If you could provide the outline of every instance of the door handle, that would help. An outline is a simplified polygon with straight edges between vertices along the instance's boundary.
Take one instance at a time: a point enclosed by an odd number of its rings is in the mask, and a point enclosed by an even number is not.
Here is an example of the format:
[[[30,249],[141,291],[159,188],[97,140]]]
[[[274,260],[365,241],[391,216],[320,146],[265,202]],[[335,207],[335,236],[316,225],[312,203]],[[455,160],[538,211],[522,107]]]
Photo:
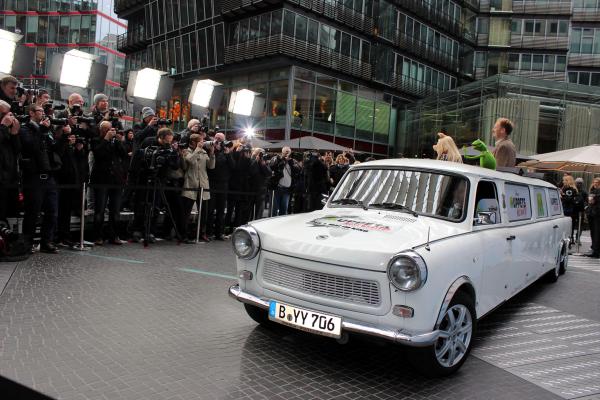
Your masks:
[[[511,241],[516,239],[515,235],[511,235],[506,238],[507,241]]]
[[[554,225],[553,228],[553,229],[557,229],[560,227],[558,225]]]

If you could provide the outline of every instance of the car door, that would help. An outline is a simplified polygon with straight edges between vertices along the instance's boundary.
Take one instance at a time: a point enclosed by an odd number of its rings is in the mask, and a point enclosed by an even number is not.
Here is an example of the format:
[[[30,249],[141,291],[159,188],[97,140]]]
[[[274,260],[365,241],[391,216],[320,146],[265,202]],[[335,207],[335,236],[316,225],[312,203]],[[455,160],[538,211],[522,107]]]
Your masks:
[[[511,245],[506,239],[509,233],[498,201],[499,193],[497,181],[482,180],[478,182],[474,205],[473,230],[478,238],[482,256],[481,264],[483,269],[482,273],[483,279],[481,292],[478,296],[479,306],[482,314],[486,313],[507,299],[511,273]],[[478,212],[494,212],[496,220],[489,224],[482,224],[477,220]]]
[[[552,227],[557,225],[553,223],[549,215],[547,196],[545,188],[541,187],[533,187],[533,207],[535,211],[536,220],[538,244],[539,263],[540,267],[536,277],[540,276],[546,271],[554,266],[556,262],[556,255],[554,249],[556,249],[555,242],[556,233],[557,229]]]
[[[509,230],[506,240],[510,242],[512,259],[511,272],[509,287],[509,294],[512,296],[520,291],[524,288],[538,276],[538,272],[541,268],[540,259],[540,253],[538,249],[538,228],[535,224],[532,217],[531,198],[530,186],[525,184],[506,182],[504,186],[506,199],[506,212],[508,220]]]

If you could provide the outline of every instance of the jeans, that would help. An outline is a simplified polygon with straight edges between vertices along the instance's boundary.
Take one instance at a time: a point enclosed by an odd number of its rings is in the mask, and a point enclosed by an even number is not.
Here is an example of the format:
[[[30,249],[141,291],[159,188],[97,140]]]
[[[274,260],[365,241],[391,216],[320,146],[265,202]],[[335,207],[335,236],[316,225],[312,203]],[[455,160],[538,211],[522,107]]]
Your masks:
[[[41,229],[41,244],[48,244],[53,242],[55,229],[57,225],[58,203],[58,192],[54,178],[50,176],[45,179],[40,179],[40,175],[26,177],[24,180],[24,188],[23,186],[25,215],[23,222],[23,233],[26,240],[32,244],[39,213],[43,210],[44,214]]]
[[[273,216],[283,215],[287,215],[288,208],[290,197],[290,192],[289,188],[284,188],[280,187],[275,190],[274,195],[273,208],[272,213],[273,211]]]
[[[94,216],[94,236],[96,240],[100,240],[104,239],[103,230],[105,209],[108,202],[109,214],[108,235],[110,240],[118,238],[118,225],[120,214],[120,209],[122,194],[122,188],[94,188],[95,205]]]

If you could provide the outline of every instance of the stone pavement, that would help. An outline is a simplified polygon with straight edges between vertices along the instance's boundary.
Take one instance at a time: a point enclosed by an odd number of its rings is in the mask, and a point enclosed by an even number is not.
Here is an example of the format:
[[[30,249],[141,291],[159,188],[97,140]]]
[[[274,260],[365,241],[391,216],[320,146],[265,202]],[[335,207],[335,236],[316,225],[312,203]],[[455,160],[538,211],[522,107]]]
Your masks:
[[[242,306],[227,296],[227,288],[234,282],[235,260],[228,242],[178,246],[167,241],[145,248],[138,244],[99,247],[84,253],[64,250],[58,255],[35,254],[28,261],[0,266],[0,347],[0,375],[58,399],[401,399],[551,399],[583,397],[593,393],[567,396],[494,360],[494,354],[484,351],[502,342],[480,334],[474,354],[456,375],[445,379],[426,379],[414,373],[406,361],[407,352],[397,346],[359,339],[342,346],[331,339],[318,337],[280,327],[260,327],[247,317]],[[538,282],[485,320],[483,325],[519,321],[519,312],[532,307],[542,307],[596,323],[600,320],[600,272],[574,266],[554,285]],[[600,372],[598,365],[591,363],[582,373]]]

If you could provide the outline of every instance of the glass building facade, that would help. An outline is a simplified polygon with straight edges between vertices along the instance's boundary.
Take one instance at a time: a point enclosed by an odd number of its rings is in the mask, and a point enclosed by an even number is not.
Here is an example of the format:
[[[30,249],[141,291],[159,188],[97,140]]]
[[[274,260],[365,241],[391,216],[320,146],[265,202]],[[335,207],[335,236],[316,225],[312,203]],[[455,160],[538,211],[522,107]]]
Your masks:
[[[475,139],[480,139],[489,145],[493,144],[491,129],[497,118],[506,117],[512,120],[515,127],[511,137],[519,152],[526,155],[549,152],[600,143],[600,90],[584,85],[521,77],[504,74],[480,80],[436,96],[432,96],[405,107],[401,112],[397,145],[399,152],[406,157],[434,158],[433,144],[437,141],[436,133],[443,128],[453,137],[459,148],[464,145],[469,146]]]
[[[212,111],[211,120],[213,125],[232,133],[251,124],[267,139],[285,139],[305,135],[314,135],[364,152],[382,155],[390,155],[397,133],[398,113],[402,106],[420,98],[455,88],[471,79],[462,71],[472,70],[476,2],[447,0],[414,0],[399,2],[383,0],[291,0],[287,1],[239,0],[116,0],[116,11],[120,17],[128,20],[129,31],[118,38],[118,49],[126,53],[125,71],[121,79],[123,87],[127,82],[128,71],[148,67],[168,72],[176,81],[172,101],[162,104],[161,113],[184,125],[191,116],[187,100],[193,80],[208,78],[223,83],[225,90],[222,106]],[[229,93],[242,88],[254,89],[266,102],[261,116],[243,121],[226,112]]]
[[[0,28],[25,36],[20,43],[36,48],[34,74],[30,77],[19,77],[27,85],[51,89],[54,98],[60,98],[59,92],[55,83],[46,80],[52,57],[54,53],[63,53],[74,48],[100,56],[98,61],[109,66],[104,92],[111,98],[111,106],[122,109],[126,108],[123,93],[119,83],[121,74],[125,66],[125,54],[117,51],[117,36],[126,32],[127,22],[119,19],[114,12],[114,0],[73,0],[69,1],[49,0],[0,0]]]

